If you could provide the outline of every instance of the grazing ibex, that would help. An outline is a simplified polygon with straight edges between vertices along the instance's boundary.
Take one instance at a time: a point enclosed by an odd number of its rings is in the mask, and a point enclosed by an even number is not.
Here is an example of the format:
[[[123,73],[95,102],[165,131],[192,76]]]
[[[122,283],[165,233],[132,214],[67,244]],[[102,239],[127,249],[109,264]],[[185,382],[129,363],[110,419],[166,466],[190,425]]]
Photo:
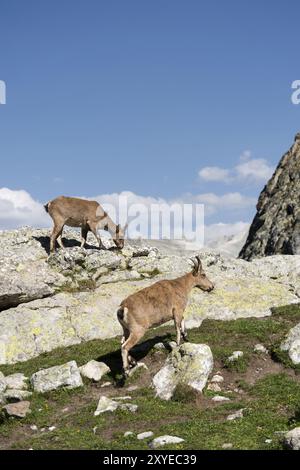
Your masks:
[[[188,295],[193,287],[197,287],[205,291],[211,291],[214,287],[213,283],[207,278],[203,270],[199,256],[192,260],[194,265],[192,271],[178,278],[171,280],[162,280],[131,295],[122,301],[117,311],[117,317],[123,329],[122,347],[121,345],[123,366],[125,373],[129,371],[129,363],[134,366],[135,362],[129,354],[129,350],[142,338],[146,330],[151,327],[157,326],[173,319],[174,320],[177,336],[177,344],[180,344],[181,336],[185,341],[187,338],[183,316],[188,300]]]
[[[116,225],[97,201],[93,201],[72,197],[60,196],[44,205],[45,209],[53,219],[54,225],[50,240],[50,250],[52,253],[55,249],[55,245],[56,239],[62,248],[64,247],[61,237],[64,225],[72,227],[81,227],[81,238],[82,236],[81,248],[85,245],[88,232],[91,231],[97,239],[100,248],[104,247],[97,231],[99,229],[107,230],[112,236],[114,242],[118,248],[122,249],[124,246],[124,236],[127,225],[122,229],[120,225]]]

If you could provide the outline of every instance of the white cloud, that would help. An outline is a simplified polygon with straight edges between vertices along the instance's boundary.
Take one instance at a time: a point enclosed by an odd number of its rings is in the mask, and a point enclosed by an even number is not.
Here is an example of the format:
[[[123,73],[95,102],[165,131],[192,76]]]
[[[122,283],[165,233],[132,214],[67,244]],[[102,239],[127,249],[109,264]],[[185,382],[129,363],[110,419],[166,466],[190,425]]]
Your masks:
[[[231,169],[226,169],[218,167],[205,167],[200,170],[198,174],[203,181],[212,182],[225,182],[223,183],[241,182],[258,183],[265,182],[272,176],[274,169],[265,159],[255,159],[251,158],[251,153],[249,150],[245,150],[240,157],[240,163]]]
[[[238,179],[246,180],[251,181],[262,181],[266,182],[272,175],[275,168],[271,167],[265,159],[252,159],[254,160],[245,161],[235,167],[236,174]]]
[[[256,198],[252,197],[245,196],[238,192],[234,192],[230,193],[226,193],[220,196],[214,193],[206,193],[195,195],[186,195],[184,199],[187,202],[195,202],[204,204],[205,208],[205,215],[209,216],[218,212],[229,211],[235,212],[237,210],[245,209],[250,208],[255,206],[256,202]]]
[[[214,166],[215,167],[205,167],[199,171],[199,174],[200,178],[206,181],[219,181],[228,182],[231,180],[230,176],[230,172],[229,170]]]
[[[30,225],[35,227],[42,226],[40,227],[49,226],[49,218],[45,212],[43,205],[33,199],[29,193],[24,190],[11,190],[7,188],[0,188],[0,229],[17,228],[26,225]]]

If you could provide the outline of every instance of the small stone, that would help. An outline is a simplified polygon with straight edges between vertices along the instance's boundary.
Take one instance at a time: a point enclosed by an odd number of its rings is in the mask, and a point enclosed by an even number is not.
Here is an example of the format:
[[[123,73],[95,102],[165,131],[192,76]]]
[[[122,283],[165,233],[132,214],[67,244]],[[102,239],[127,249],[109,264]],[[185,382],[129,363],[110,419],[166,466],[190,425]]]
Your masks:
[[[3,409],[5,411],[6,415],[10,417],[10,416],[20,418],[24,418],[27,414],[31,412],[30,407],[30,402],[28,401],[20,401],[20,402],[9,404],[4,406]]]
[[[152,448],[154,449],[158,447],[163,446],[167,444],[175,444],[179,443],[184,442],[184,439],[175,436],[165,435],[164,436],[160,436],[154,439],[150,444],[150,448]]]
[[[237,360],[242,357],[243,357],[244,354],[243,351],[234,351],[231,356],[228,357],[228,361],[231,362],[233,362]]]
[[[221,383],[225,380],[224,379],[221,375],[217,374],[215,375],[211,378],[210,383]]]
[[[107,387],[111,385],[111,382],[104,382],[101,386],[101,388]]]
[[[129,392],[135,391],[139,389],[139,386],[135,385],[131,385],[133,386],[129,386],[127,389],[128,393]]]
[[[154,346],[154,349],[161,350],[165,350],[166,348],[164,344],[165,343],[160,342],[158,344],[157,342]]]
[[[207,386],[207,390],[215,392],[219,392],[221,391],[221,387],[216,383],[211,383]]]
[[[267,439],[266,438],[265,443],[270,444],[272,443],[272,439]]]
[[[98,426],[95,426],[93,429],[93,434],[95,435],[98,428]]]
[[[110,369],[105,363],[92,360],[87,363],[79,368],[81,375],[87,378],[96,382],[100,381],[102,377],[110,371]]]
[[[226,397],[218,395],[214,396],[212,399],[212,401],[217,402],[225,402],[230,401],[230,399]]]
[[[4,398],[5,397],[7,401],[21,401],[25,399],[30,397],[32,394],[31,392],[24,390],[16,389],[7,389],[4,394]]]
[[[49,427],[48,428],[48,429],[50,432],[55,430],[56,428],[56,426],[51,426]]]
[[[124,433],[124,437],[128,437],[133,435],[135,434],[131,431],[128,431]]]
[[[138,440],[141,440],[152,437],[155,434],[151,431],[147,431],[149,432],[143,432],[138,434],[137,437]]]
[[[20,373],[16,373],[5,377],[6,383],[8,389],[21,390],[26,390],[28,387],[27,381],[28,379],[24,374]]]
[[[222,449],[229,449],[233,448],[233,444],[231,443],[225,443],[222,445]]]
[[[137,411],[138,409],[138,405],[134,404],[127,403],[123,404],[120,404],[119,407],[121,410],[129,411],[133,413]]]
[[[130,396],[121,396],[112,398],[114,400],[118,400],[123,401],[130,400],[133,398]]]
[[[227,418],[226,417],[227,421],[232,421],[234,420],[243,418],[243,413],[244,409],[241,409],[235,412],[236,413],[230,414]]]
[[[97,416],[105,412],[111,411],[111,412],[116,410],[118,408],[119,404],[119,403],[105,396],[101,396],[99,400],[97,408],[95,412],[94,411],[94,416]]]
[[[39,428],[35,425],[31,425],[30,428],[32,431],[37,431],[38,429]]]
[[[254,352],[268,354],[268,350],[267,349],[264,345],[260,344],[256,344],[254,347]]]
[[[132,377],[139,369],[144,368],[146,370],[148,370],[148,368],[145,363],[141,362],[140,362],[136,364],[133,368],[129,370],[128,375],[128,377]]]

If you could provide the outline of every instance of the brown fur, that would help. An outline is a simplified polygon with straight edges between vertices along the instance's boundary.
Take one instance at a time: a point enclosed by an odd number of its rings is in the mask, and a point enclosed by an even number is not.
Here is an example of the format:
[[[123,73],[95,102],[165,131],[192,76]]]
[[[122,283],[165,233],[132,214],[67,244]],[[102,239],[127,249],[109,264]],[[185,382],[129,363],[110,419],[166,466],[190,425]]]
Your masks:
[[[141,339],[147,329],[160,325],[173,319],[174,320],[177,336],[177,344],[180,344],[181,337],[186,338],[185,326],[183,316],[188,300],[188,295],[193,287],[197,287],[205,291],[211,291],[214,287],[213,283],[207,278],[203,270],[199,257],[195,258],[193,271],[173,280],[162,280],[129,296],[123,300],[117,312],[118,319],[123,328],[122,351],[123,366],[125,371],[128,371],[129,365],[128,361],[133,364],[134,362],[128,354],[129,350]]]
[[[97,201],[93,201],[70,197],[60,196],[45,205],[45,209],[49,214],[53,220],[54,224],[53,230],[50,239],[50,250],[52,253],[55,249],[55,245],[56,239],[62,248],[64,248],[61,237],[64,225],[72,227],[81,227],[81,238],[82,236],[81,248],[85,245],[88,232],[91,231],[97,239],[100,248],[103,248],[102,242],[97,232],[98,229],[107,230],[112,236],[115,243],[118,248],[124,248],[124,233],[127,228],[121,229],[120,225],[116,225]]]

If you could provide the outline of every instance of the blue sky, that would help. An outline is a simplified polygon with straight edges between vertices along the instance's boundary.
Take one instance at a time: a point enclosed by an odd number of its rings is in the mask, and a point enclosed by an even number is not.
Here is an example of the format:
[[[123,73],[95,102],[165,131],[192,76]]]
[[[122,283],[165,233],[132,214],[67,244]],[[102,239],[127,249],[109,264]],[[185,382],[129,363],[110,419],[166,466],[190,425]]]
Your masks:
[[[235,168],[244,161],[266,159],[265,164],[273,168],[299,131],[300,106],[291,103],[291,83],[300,78],[299,63],[299,23],[300,5],[298,1],[245,0],[209,1],[150,0],[72,1],[0,0],[0,79],[7,83],[7,104],[0,106],[0,149],[1,161],[0,188],[27,191],[35,201],[45,201],[59,194],[87,196],[116,193],[126,190],[141,196],[161,197],[167,200],[210,193],[220,198],[229,193],[238,193],[252,201],[232,211],[222,209],[222,198],[218,209],[206,219],[211,223],[222,222],[250,221],[254,212],[254,202],[265,182],[263,178],[241,177]],[[225,178],[209,179],[198,176],[204,167],[218,167],[230,171]]]

